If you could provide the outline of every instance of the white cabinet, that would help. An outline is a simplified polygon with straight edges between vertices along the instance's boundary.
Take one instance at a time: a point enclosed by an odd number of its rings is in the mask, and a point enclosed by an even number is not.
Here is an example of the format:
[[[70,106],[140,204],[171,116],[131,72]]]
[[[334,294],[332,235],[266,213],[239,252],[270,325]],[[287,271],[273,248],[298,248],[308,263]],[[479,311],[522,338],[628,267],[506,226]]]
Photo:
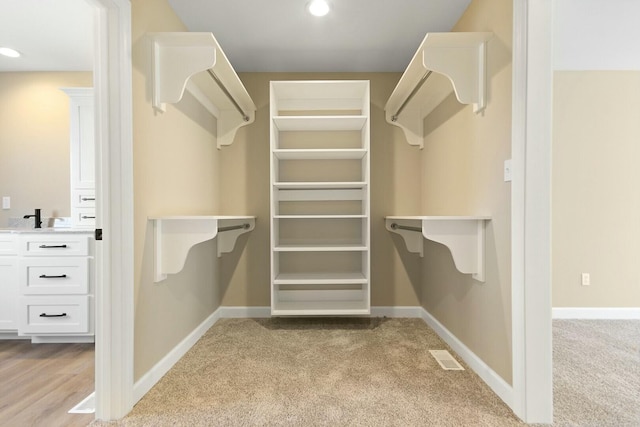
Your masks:
[[[270,88],[271,206],[271,315],[278,316],[348,315],[365,315],[370,313],[370,193],[369,186],[370,170],[369,145],[370,133],[369,81],[273,81]]]
[[[15,235],[11,233],[0,233],[0,332],[15,332],[17,329],[17,308],[16,304],[18,297],[17,258],[17,239]]]
[[[34,342],[72,342],[93,340],[93,294],[91,237],[89,233],[75,233],[54,232],[50,233],[26,233],[20,235],[18,251],[19,255],[17,271],[19,295],[17,307],[18,311],[18,335],[31,335]]]
[[[73,227],[91,228],[95,227],[95,166],[94,95],[93,88],[63,88],[62,90],[69,96],[70,112],[70,161],[71,211],[72,223]]]

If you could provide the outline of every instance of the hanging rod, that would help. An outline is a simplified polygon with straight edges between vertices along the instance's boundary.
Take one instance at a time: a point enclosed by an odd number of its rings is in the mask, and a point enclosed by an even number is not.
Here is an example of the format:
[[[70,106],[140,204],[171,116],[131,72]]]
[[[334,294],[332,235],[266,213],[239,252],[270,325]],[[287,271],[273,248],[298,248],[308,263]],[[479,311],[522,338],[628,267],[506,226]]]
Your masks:
[[[430,76],[432,74],[432,70],[429,70],[423,75],[421,79],[409,95],[391,118],[392,122],[396,122],[400,114],[408,103],[415,95]]]
[[[222,232],[235,230],[240,229],[248,229],[250,228],[250,224],[246,223],[244,224],[237,225],[222,227],[218,227],[218,232]]]
[[[422,231],[423,230],[419,227],[408,226],[400,225],[396,223],[392,223],[390,226],[391,229],[396,230],[396,229],[412,231],[419,232],[421,233]]]
[[[244,121],[247,122],[250,120],[249,116],[245,113],[233,97],[224,86],[220,80],[216,75],[211,69],[207,69],[208,74],[209,74],[223,92],[227,97],[233,104],[237,110],[241,115]]]

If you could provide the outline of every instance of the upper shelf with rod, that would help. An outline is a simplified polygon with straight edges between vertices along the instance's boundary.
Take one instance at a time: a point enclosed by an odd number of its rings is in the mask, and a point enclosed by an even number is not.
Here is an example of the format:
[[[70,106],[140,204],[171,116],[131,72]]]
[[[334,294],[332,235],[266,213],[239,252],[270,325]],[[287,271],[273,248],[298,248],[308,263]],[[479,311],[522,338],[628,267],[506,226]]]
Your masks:
[[[217,118],[217,140],[218,148],[232,144],[237,130],[241,127],[254,122],[256,107],[254,103],[212,33],[196,32],[169,32],[167,33],[150,33],[153,58],[153,106],[159,111],[165,112],[166,103],[176,103],[182,99],[185,90],[192,94],[209,112]],[[205,71],[215,84],[205,89],[199,87],[191,80],[193,76]]]
[[[385,106],[386,121],[402,128],[409,144],[423,148],[423,119],[453,92],[461,104],[473,104],[473,110],[477,113],[482,112],[486,105],[486,43],[494,34],[490,32],[451,32],[447,33],[428,33],[395,88]]]

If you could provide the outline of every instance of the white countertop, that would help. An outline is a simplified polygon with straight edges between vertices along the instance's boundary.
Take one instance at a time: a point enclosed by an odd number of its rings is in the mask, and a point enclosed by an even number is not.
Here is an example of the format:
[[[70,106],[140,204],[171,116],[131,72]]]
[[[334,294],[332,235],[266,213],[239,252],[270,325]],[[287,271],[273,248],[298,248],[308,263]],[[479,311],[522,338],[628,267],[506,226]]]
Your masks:
[[[24,234],[27,233],[37,233],[48,234],[52,233],[59,234],[57,233],[80,234],[93,234],[94,229],[87,229],[64,227],[53,227],[49,228],[38,228],[40,229],[32,228],[0,228],[0,233]]]

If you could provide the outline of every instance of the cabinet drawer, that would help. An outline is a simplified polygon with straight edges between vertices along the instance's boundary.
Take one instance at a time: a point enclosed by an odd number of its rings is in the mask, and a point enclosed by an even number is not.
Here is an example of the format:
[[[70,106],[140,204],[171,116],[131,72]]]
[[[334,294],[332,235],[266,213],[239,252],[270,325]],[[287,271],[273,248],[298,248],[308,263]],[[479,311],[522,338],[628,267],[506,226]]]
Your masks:
[[[85,257],[30,257],[19,260],[19,281],[22,295],[75,294],[87,294],[89,291],[89,271],[88,267],[89,259]]]
[[[89,207],[84,208],[72,208],[72,222],[76,227],[89,228],[95,228],[95,208]]]
[[[89,236],[85,235],[73,235],[61,232],[57,234],[32,234],[22,236],[20,248],[20,254],[24,256],[85,256],[89,255]]]
[[[18,334],[49,334],[90,333],[89,310],[89,296],[50,296],[46,297],[21,297],[19,305],[19,317]]]
[[[0,255],[16,255],[18,251],[17,244],[17,239],[15,234],[9,233],[0,233]]]
[[[91,208],[95,207],[95,190],[73,190],[72,193],[72,206],[82,208],[86,207]]]

